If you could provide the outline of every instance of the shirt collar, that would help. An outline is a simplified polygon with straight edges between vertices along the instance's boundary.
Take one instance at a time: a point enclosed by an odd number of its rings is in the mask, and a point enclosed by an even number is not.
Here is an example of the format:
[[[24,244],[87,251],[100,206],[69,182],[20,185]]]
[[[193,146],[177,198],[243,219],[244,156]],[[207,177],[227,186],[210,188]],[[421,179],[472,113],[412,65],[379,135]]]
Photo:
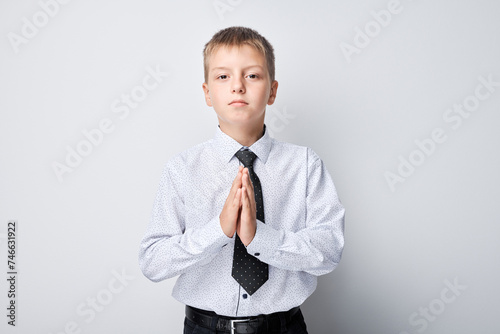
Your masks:
[[[234,139],[225,133],[221,130],[218,124],[217,127],[214,138],[214,146],[218,151],[221,156],[222,160],[227,163],[230,161],[237,151],[239,151],[243,146]],[[249,147],[250,150],[255,153],[258,158],[265,164],[269,155],[271,149],[272,143],[272,139],[269,134],[266,126],[264,123],[264,135]]]

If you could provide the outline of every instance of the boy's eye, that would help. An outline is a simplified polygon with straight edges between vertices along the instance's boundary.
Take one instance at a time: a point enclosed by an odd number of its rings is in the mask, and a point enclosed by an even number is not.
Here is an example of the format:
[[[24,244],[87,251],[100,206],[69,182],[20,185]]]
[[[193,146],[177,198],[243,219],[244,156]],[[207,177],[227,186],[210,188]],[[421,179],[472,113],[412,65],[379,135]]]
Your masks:
[[[257,75],[255,74],[251,74],[250,73],[249,78],[253,79],[257,78]]]
[[[220,79],[227,79],[227,75],[221,75],[216,78]]]

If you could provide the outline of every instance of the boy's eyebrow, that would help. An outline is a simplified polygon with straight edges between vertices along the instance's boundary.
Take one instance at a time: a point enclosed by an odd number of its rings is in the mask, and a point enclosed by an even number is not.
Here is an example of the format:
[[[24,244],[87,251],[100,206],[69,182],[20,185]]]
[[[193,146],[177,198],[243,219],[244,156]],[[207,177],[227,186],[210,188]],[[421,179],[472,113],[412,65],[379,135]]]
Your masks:
[[[231,68],[225,67],[215,67],[211,69],[211,72],[217,70],[227,70]],[[242,69],[245,70],[253,67],[257,67],[261,69],[265,68],[264,67],[260,65],[249,65],[251,66],[247,66]]]

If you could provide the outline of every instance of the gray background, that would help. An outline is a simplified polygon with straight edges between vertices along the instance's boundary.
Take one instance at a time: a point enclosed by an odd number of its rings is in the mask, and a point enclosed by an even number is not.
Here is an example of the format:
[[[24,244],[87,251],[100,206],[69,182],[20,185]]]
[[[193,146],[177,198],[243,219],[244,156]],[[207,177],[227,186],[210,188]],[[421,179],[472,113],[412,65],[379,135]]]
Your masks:
[[[458,1],[400,0],[399,12],[378,30],[372,13],[387,9],[391,1],[246,1],[242,0],[198,1],[74,1],[59,5],[58,11],[44,23],[39,1],[0,1],[0,237],[1,263],[6,261],[6,228],[8,219],[18,219],[18,311],[16,328],[6,325],[7,281],[0,279],[1,333],[181,333],[184,307],[170,296],[175,278],[155,284],[142,277],[137,260],[138,246],[147,225],[163,164],[176,153],[213,137],[217,122],[216,113],[205,105],[201,87],[203,80],[201,48],[218,29],[233,25],[252,26],[274,45],[279,86],[276,104],[267,109],[266,121],[274,138],[314,148],[327,165],[346,210],[346,244],[342,262],[334,272],[320,278],[317,291],[302,307],[311,333],[411,333],[498,333],[499,289],[499,152],[500,87],[495,87],[456,129],[442,118],[454,104],[473,103],[480,76],[500,83],[499,1]],[[65,163],[68,147],[75,149],[85,138],[82,131],[96,129],[104,118],[115,126],[72,172],[65,173],[59,181],[52,163]],[[112,111],[111,104],[123,94],[139,91],[148,66],[170,73],[126,118]],[[391,188],[384,174],[397,172],[401,157],[419,162],[412,173]],[[369,44],[347,58],[340,45],[354,45],[356,29],[372,28]],[[447,138],[424,157],[415,142],[427,140],[435,128],[441,128]],[[33,23],[34,15],[42,27],[16,49],[8,37],[21,36],[25,18]],[[455,293],[447,287],[455,282],[461,286]],[[123,282],[115,280],[116,272],[126,274]]]

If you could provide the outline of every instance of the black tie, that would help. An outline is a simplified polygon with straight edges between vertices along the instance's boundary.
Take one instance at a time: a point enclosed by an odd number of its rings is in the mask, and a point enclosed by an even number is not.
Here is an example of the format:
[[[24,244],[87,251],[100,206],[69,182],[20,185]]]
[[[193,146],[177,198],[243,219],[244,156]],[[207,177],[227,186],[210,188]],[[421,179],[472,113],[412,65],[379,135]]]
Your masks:
[[[233,260],[232,277],[244,288],[247,293],[251,295],[261,287],[268,279],[268,265],[247,252],[246,248],[241,241],[238,235],[236,234]],[[236,153],[237,158],[248,168],[250,178],[254,188],[256,207],[256,218],[264,223],[264,209],[261,185],[259,179],[253,170],[253,163],[256,157],[256,156],[252,151],[245,149],[246,150],[241,150]]]

